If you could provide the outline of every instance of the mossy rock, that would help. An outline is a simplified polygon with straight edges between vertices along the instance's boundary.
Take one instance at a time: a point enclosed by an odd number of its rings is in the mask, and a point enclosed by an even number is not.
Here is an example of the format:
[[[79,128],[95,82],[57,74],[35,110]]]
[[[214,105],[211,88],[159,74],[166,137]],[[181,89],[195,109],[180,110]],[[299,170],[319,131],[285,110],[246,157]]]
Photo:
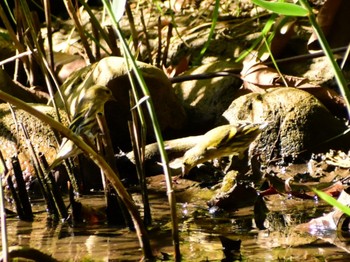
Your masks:
[[[36,154],[40,153],[44,154],[48,162],[51,163],[55,157],[56,153],[57,144],[55,136],[50,126],[23,110],[14,108],[12,113],[8,104],[0,104],[0,149],[5,160],[8,160],[15,155],[18,155],[22,169],[25,173],[30,175],[35,173],[31,161],[31,157],[26,138],[20,124],[22,124],[29,135],[29,139],[34,148]],[[54,109],[49,106],[38,104],[31,105],[36,109],[54,118],[56,114]],[[63,124],[67,125],[65,114],[61,111],[61,116]]]
[[[259,139],[252,146],[252,152],[261,155],[264,161],[269,161],[277,158],[281,158],[285,159],[290,158],[294,159],[311,152],[318,152],[327,150],[331,148],[349,148],[349,140],[343,137],[336,139],[335,138],[343,133],[347,128],[343,121],[333,116],[324,105],[319,102],[315,97],[304,91],[294,88],[273,88],[262,94],[253,93],[242,96],[232,102],[228,109],[224,112],[220,120],[220,124],[227,123],[235,124],[239,121],[267,122],[268,126],[262,133]]]

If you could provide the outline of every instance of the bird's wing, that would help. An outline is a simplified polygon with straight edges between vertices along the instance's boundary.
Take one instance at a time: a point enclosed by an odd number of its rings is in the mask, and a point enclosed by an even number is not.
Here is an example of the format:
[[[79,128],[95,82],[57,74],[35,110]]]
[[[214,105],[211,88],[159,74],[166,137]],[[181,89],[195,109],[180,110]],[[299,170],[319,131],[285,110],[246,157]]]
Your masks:
[[[85,112],[82,112],[82,111],[74,115],[73,120],[70,124],[68,128],[74,132],[76,132],[76,130],[81,124],[84,120]]]
[[[81,152],[79,148],[70,140],[66,138],[63,138],[62,142],[56,156],[55,160],[52,162],[47,171],[49,171],[51,170],[60,164],[63,160],[75,155],[79,154]]]
[[[237,129],[232,126],[228,125],[224,125],[226,126],[220,126],[206,133],[204,139],[206,145],[208,145],[205,150],[216,150],[229,143],[229,140],[233,139],[233,138],[237,132]]]

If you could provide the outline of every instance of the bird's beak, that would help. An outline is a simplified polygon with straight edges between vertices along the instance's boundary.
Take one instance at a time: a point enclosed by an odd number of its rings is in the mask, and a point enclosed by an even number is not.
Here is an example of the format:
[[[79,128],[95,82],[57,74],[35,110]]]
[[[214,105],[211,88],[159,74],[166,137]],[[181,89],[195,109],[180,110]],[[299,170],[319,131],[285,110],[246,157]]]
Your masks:
[[[182,167],[182,177],[186,176],[188,174],[189,170],[189,166],[185,164],[183,164]]]

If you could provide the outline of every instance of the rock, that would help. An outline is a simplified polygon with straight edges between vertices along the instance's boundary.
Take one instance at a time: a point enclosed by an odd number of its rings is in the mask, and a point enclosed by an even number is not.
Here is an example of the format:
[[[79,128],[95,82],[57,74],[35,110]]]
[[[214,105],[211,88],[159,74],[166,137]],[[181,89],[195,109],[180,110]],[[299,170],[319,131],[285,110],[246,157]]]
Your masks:
[[[16,121],[14,118],[8,104],[0,104],[0,134],[1,132],[0,141],[0,149],[5,160],[7,160],[11,157],[17,154],[23,171],[26,173],[35,174],[34,169],[31,163],[31,156],[29,152],[27,142],[22,130],[16,123],[18,124],[22,123],[30,136],[30,140],[37,154],[40,152],[44,154],[49,164],[55,158],[57,143],[53,131],[49,126],[25,111],[14,108],[13,110],[16,118]],[[53,117],[55,116],[55,112],[53,108],[45,105],[33,104],[36,109]],[[61,116],[65,125],[67,123],[64,119],[64,113],[61,111]]]
[[[114,148],[118,147],[127,152],[131,150],[129,134],[127,123],[131,118],[130,109],[130,100],[129,95],[131,87],[124,58],[116,57],[107,57],[94,64],[81,69],[68,78],[61,88],[62,95],[69,106],[69,111],[70,115],[74,115],[77,102],[83,94],[82,90],[96,84],[108,86],[112,91],[117,101],[112,101],[107,103],[105,109],[105,113],[107,121],[109,127]],[[146,63],[138,62],[138,65],[142,73],[146,83],[150,91],[161,130],[166,138],[171,137],[174,132],[183,128],[187,122],[186,114],[181,104],[173,91],[170,81],[163,72],[159,69]],[[153,141],[153,133],[149,131],[152,130],[150,119],[144,102],[142,107],[146,116],[146,120],[148,128],[148,135],[149,141]],[[63,107],[62,101],[57,93],[55,98],[58,106]],[[141,89],[138,89],[139,96],[142,97]]]
[[[234,124],[238,121],[269,122],[268,127],[262,133],[259,139],[252,148],[252,153],[259,153],[264,161],[269,161],[281,157],[285,159],[289,157],[296,157],[305,152],[311,152],[328,150],[330,148],[344,147],[348,148],[349,144],[346,139],[342,138],[335,140],[327,141],[343,133],[347,128],[344,122],[334,117],[315,97],[304,91],[294,88],[273,88],[263,94],[252,93],[240,97],[232,102],[228,109],[223,113],[222,117],[217,124]]]
[[[189,124],[189,128],[198,130],[202,133],[214,127],[213,125],[236,97],[239,88],[242,82],[239,78],[232,76],[225,76],[223,77],[216,77],[208,79],[186,81],[174,84],[174,88],[176,94],[182,102],[185,109],[191,122]],[[197,74],[203,74],[228,70],[237,70],[241,66],[236,63],[225,61],[221,61],[210,64],[203,65],[188,71],[184,74],[182,76]]]
[[[6,71],[0,68],[0,90],[9,94],[25,102],[32,103],[46,103],[48,100],[49,96],[45,93],[41,91],[38,91],[32,88],[28,88],[20,85],[20,84],[13,81],[6,72]]]
[[[202,135],[192,136],[186,137],[170,140],[164,141],[164,147],[166,151],[168,158],[171,170],[173,176],[181,174],[182,170],[182,158],[185,152],[194,146],[202,139]],[[144,161],[145,173],[147,176],[151,176],[160,174],[164,173],[162,164],[160,164],[162,160],[160,155],[158,143],[153,143],[145,146],[145,151]],[[130,177],[133,173],[136,177],[135,161],[134,152],[132,151],[125,155],[118,155],[116,159],[117,159],[118,170],[122,177]]]

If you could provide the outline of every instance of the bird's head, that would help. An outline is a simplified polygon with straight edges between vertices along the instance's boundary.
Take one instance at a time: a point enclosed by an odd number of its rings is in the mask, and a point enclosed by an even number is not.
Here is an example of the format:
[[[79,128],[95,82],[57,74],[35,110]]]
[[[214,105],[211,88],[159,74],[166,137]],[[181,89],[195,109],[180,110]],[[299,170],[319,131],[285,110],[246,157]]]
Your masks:
[[[93,100],[97,102],[100,101],[100,103],[104,103],[111,100],[116,100],[112,92],[108,87],[101,85],[95,85],[87,89],[85,96],[88,100],[89,99]]]
[[[195,146],[184,153],[182,171],[185,176],[194,167],[199,164],[216,158],[220,158],[225,156],[236,155],[241,156],[247,150],[249,146],[257,137],[266,126],[266,124],[245,123],[238,125],[225,125],[217,127],[207,132]]]

